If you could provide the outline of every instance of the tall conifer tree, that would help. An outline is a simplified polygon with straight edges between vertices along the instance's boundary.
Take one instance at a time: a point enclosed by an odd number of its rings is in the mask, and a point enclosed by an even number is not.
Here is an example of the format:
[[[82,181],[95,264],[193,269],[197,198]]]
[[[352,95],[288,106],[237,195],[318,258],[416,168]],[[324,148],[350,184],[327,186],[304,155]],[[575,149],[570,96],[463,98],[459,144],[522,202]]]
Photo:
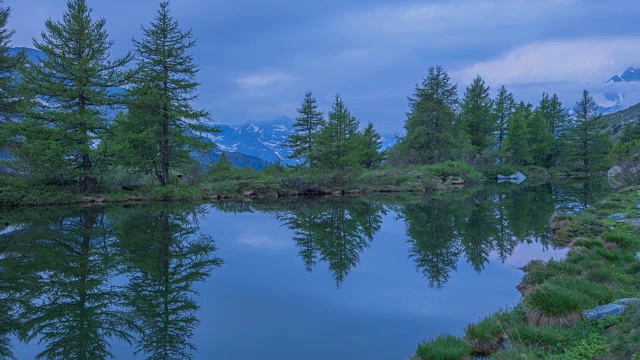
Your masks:
[[[459,144],[453,131],[455,122],[458,103],[457,92],[457,86],[450,83],[450,77],[441,66],[430,68],[426,77],[416,86],[413,96],[409,98],[410,109],[405,123],[406,135],[399,147],[407,153],[410,162],[419,163],[437,163],[451,158]]]
[[[515,101],[512,93],[509,93],[503,84],[498,91],[497,97],[495,101],[493,110],[495,122],[495,132],[499,161],[502,162],[506,146],[505,142],[509,128],[509,124],[515,112]]]
[[[465,132],[469,135],[475,154],[480,154],[492,148],[495,142],[493,138],[494,126],[492,115],[493,102],[490,96],[490,88],[485,85],[485,81],[478,75],[466,89],[461,106],[461,119],[463,123]]]
[[[15,32],[7,28],[11,11],[10,7],[3,7],[3,0],[0,0],[0,122],[9,121],[16,113],[16,107],[18,98],[16,88],[16,80],[15,76],[17,67],[24,61],[24,54],[10,55],[11,39]]]
[[[294,131],[284,144],[293,151],[289,157],[291,159],[299,159],[303,161],[305,165],[309,165],[310,160],[313,156],[316,135],[321,131],[325,123],[322,112],[318,110],[317,100],[311,92],[307,92],[300,108],[297,110],[299,114],[294,124]]]
[[[384,155],[382,151],[382,140],[381,136],[374,128],[373,124],[370,121],[367,126],[362,133],[362,165],[366,168],[370,168],[379,166],[384,159]]]
[[[574,109],[575,113],[572,126],[569,131],[568,138],[569,144],[571,148],[571,159],[580,163],[582,170],[589,172],[596,170],[603,170],[606,165],[606,157],[612,147],[607,133],[603,131],[606,126],[603,117],[597,113],[597,105],[587,90],[584,90],[582,97],[577,103]]]
[[[196,91],[199,83],[194,79],[199,69],[193,62],[193,58],[188,52],[196,45],[191,32],[181,30],[178,23],[170,14],[170,2],[164,1],[160,5],[155,18],[148,28],[143,27],[143,40],[133,40],[140,63],[140,73],[132,90],[133,102],[131,106],[137,109],[138,118],[146,123],[145,127],[156,130],[151,140],[156,140],[158,151],[156,175],[163,187],[170,183],[170,168],[189,160],[191,152],[210,148],[212,144],[201,137],[204,133],[214,133],[219,130],[208,125],[209,113],[205,110],[192,109],[191,103],[198,98]]]
[[[94,20],[86,0],[69,0],[62,21],[46,20],[41,42],[34,39],[34,47],[44,53],[40,64],[31,63],[21,68],[20,73],[25,97],[34,100],[30,106],[23,106],[24,119],[21,123],[12,125],[9,131],[15,135],[21,145],[22,154],[37,163],[44,176],[54,176],[65,181],[78,180],[80,189],[91,192],[95,189],[99,167],[95,155],[96,144],[100,142],[107,127],[106,111],[107,107],[119,106],[123,101],[112,89],[126,84],[133,74],[123,68],[133,59],[130,54],[114,60],[110,60],[110,50],[113,44],[108,38],[104,19]]]
[[[361,136],[358,132],[359,126],[359,122],[356,117],[352,115],[339,95],[336,95],[331,111],[328,114],[328,120],[326,125],[318,135],[318,150],[313,154],[314,160],[319,166],[327,168],[339,173],[343,173],[349,168],[351,168],[359,164],[362,156],[361,151]]]

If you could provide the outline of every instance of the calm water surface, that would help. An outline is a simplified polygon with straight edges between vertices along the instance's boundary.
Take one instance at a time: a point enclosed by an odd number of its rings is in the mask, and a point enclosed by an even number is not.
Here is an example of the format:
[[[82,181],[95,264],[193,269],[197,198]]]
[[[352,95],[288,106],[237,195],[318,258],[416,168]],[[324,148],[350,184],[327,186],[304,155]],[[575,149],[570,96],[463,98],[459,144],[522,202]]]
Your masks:
[[[516,304],[521,297],[515,288],[523,274],[518,268],[532,260],[563,257],[565,251],[553,248],[546,225],[553,212],[578,212],[598,201],[610,191],[605,185],[568,183],[563,185],[508,185],[436,195],[310,199],[193,205],[141,205],[73,208],[19,209],[0,213],[0,358],[42,359],[281,359],[407,359],[420,341],[445,332],[461,335],[466,324],[509,304]]]

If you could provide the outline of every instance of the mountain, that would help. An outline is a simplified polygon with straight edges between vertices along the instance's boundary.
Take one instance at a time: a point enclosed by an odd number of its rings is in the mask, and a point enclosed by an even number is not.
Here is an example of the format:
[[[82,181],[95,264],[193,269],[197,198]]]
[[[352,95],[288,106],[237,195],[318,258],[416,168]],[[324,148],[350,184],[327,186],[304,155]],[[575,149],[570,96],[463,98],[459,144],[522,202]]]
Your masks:
[[[212,139],[218,146],[219,149],[226,152],[237,152],[263,159],[271,163],[280,162],[281,164],[294,165],[298,163],[287,158],[291,154],[291,150],[284,146],[285,142],[294,130],[293,126],[294,120],[285,116],[281,116],[271,121],[251,121],[238,126],[217,125],[223,132],[215,135]],[[382,134],[383,150],[395,145],[397,141],[394,135],[390,135]]]
[[[256,170],[260,170],[265,168],[271,165],[271,163],[259,158],[241,153],[237,152],[225,152],[227,158],[231,163],[233,167],[242,168],[246,167],[250,167]],[[206,158],[202,159],[204,163],[216,163],[219,159],[223,151],[218,150],[207,156]]]
[[[632,67],[628,67],[622,74],[613,76],[600,87],[595,89],[590,89],[593,96],[599,106],[599,111],[603,114],[611,114],[625,109],[640,102],[640,68]]]
[[[616,83],[621,82],[640,82],[640,68],[628,67],[623,73],[623,74],[619,76],[617,75],[613,76],[608,82],[612,82]]]
[[[612,140],[615,141],[619,137],[626,126],[633,125],[637,123],[640,119],[640,103],[639,103],[626,109],[610,114],[604,115],[603,118],[606,122],[608,126],[607,125],[606,131],[610,131],[612,135]]]

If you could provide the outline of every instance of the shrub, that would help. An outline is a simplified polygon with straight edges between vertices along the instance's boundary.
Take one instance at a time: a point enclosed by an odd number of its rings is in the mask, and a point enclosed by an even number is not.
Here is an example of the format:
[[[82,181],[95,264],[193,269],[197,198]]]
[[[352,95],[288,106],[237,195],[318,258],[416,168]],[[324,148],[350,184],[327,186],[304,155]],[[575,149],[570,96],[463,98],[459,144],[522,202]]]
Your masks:
[[[591,238],[599,236],[604,232],[605,226],[600,221],[588,219],[590,220],[581,220],[575,221],[569,225],[557,231],[554,237],[554,242],[559,245],[566,245],[576,238],[580,237],[587,238]]]
[[[501,310],[492,315],[485,318],[478,323],[469,325],[465,330],[466,338],[475,353],[486,354],[492,353],[500,349],[502,344],[505,339],[505,333],[514,321],[514,316],[505,310]]]
[[[446,334],[448,335],[442,335],[425,343],[419,344],[416,352],[418,359],[425,360],[455,360],[468,359],[473,351],[471,347],[465,340]]]

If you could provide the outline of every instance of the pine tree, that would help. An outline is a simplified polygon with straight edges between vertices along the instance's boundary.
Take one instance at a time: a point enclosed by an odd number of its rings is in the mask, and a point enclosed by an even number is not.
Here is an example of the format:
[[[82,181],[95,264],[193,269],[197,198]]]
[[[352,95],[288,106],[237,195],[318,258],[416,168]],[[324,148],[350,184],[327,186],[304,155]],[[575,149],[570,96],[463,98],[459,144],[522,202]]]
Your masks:
[[[362,160],[361,164],[366,168],[378,167],[384,158],[384,155],[382,151],[382,140],[381,136],[374,128],[373,124],[369,122],[367,126],[362,133]]]
[[[554,148],[555,140],[547,122],[544,117],[543,113],[536,109],[533,113],[527,124],[528,139],[529,148],[531,155],[531,159],[532,165],[539,166],[547,166],[551,163],[550,159]]]
[[[572,126],[569,130],[568,139],[570,147],[572,150],[570,158],[580,163],[583,171],[590,172],[596,170],[602,170],[606,165],[606,157],[611,148],[611,143],[606,132],[603,131],[606,126],[603,117],[597,113],[597,105],[587,90],[584,90],[581,100],[577,102]]]
[[[206,123],[210,114],[204,110],[194,110],[190,103],[198,98],[196,91],[199,83],[194,80],[199,69],[193,62],[193,57],[187,53],[196,45],[191,31],[182,31],[177,22],[170,15],[170,2],[162,2],[155,18],[148,28],[142,28],[144,36],[142,40],[134,40],[137,55],[140,60],[140,73],[131,92],[133,100],[131,106],[136,109],[136,120],[140,119],[148,129],[155,129],[154,139],[158,150],[158,169],[154,172],[163,187],[170,183],[170,169],[177,165],[190,161],[192,152],[211,149],[213,144],[204,140],[201,135],[219,131]]]
[[[509,124],[514,115],[515,109],[515,101],[512,93],[509,93],[504,85],[498,90],[498,94],[495,101],[493,110],[495,121],[495,132],[499,162],[502,162],[505,151],[505,141],[509,128]]]
[[[361,139],[358,132],[359,122],[350,112],[339,95],[336,95],[331,111],[328,114],[328,120],[326,125],[317,136],[317,150],[313,155],[312,161],[320,166],[342,174],[349,168],[355,167],[360,161],[362,157],[361,150]]]
[[[295,121],[293,134],[288,138],[285,145],[293,151],[288,159],[301,159],[305,165],[310,165],[310,160],[313,156],[316,136],[321,130],[325,123],[322,112],[318,110],[317,100],[311,92],[307,92],[304,99],[301,107],[297,110],[299,114]]]
[[[547,124],[547,126],[553,137],[551,150],[551,154],[545,162],[545,166],[550,167],[550,166],[557,165],[563,152],[563,143],[569,124],[569,118],[566,113],[561,102],[556,94],[550,97],[548,93],[543,93],[542,99],[536,111],[540,113]]]
[[[15,32],[14,30],[9,30],[7,27],[11,11],[10,7],[2,7],[4,1],[0,0],[0,122],[10,121],[16,115],[17,109],[17,100],[18,98],[16,86],[16,78],[15,78],[17,67],[23,62],[25,58],[24,54],[13,55],[9,54],[11,39]]]
[[[512,163],[522,166],[527,165],[531,162],[531,155],[527,125],[533,116],[533,105],[522,102],[517,105],[513,116],[508,124],[509,132],[505,143],[505,148],[510,158]]]
[[[457,86],[450,83],[450,78],[442,67],[438,66],[429,68],[428,75],[416,86],[413,96],[408,99],[410,108],[405,125],[406,135],[399,147],[407,154],[409,161],[415,163],[437,163],[452,158],[458,146],[454,132],[454,126],[458,101],[457,96]]]
[[[213,165],[212,169],[214,173],[218,174],[221,173],[227,173],[232,170],[232,164],[229,160],[225,152],[222,152],[217,162]]]
[[[485,85],[485,81],[478,75],[466,89],[462,103],[460,116],[464,127],[465,132],[469,135],[473,149],[475,154],[481,154],[492,148],[495,142],[493,135],[494,125],[492,116],[493,102],[490,96],[490,88]]]
[[[96,146],[103,138],[107,123],[105,109],[122,104],[122,98],[114,93],[113,88],[125,85],[131,78],[132,72],[123,69],[133,59],[130,54],[114,60],[109,59],[112,42],[108,40],[104,19],[93,20],[92,13],[85,0],[69,0],[62,21],[47,20],[41,41],[34,40],[34,47],[44,53],[40,64],[29,63],[20,68],[21,87],[26,98],[33,99],[31,106],[22,106],[24,120],[20,123],[11,125],[8,131],[14,135],[21,147],[21,154],[38,164],[35,168],[40,169],[44,176],[54,176],[65,181],[76,180],[83,191],[93,191],[97,183],[96,177],[99,167],[94,157]]]

